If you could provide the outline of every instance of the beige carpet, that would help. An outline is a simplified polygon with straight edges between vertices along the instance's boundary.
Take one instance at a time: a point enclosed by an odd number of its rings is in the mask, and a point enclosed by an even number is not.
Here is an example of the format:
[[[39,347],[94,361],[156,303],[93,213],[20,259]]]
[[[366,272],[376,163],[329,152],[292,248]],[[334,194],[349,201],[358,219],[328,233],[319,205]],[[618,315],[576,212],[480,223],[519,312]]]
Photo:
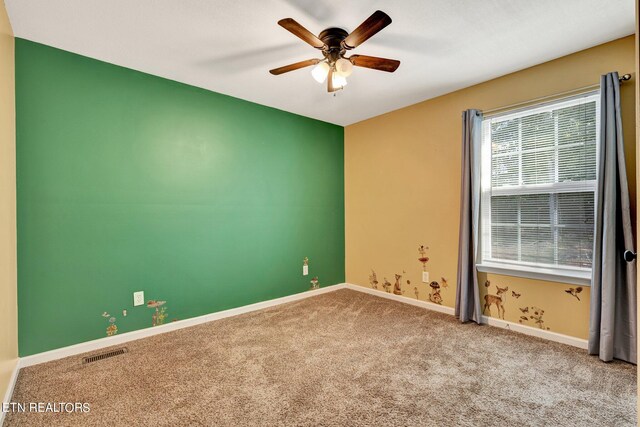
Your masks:
[[[90,402],[89,414],[7,414],[6,425],[159,426],[208,425],[231,426],[372,426],[593,426],[636,425],[636,366],[617,362],[606,364],[580,350],[488,326],[460,325],[452,317],[354,291],[340,290],[281,306],[128,343],[129,353],[84,366],[79,356],[21,370],[13,400],[19,402]]]

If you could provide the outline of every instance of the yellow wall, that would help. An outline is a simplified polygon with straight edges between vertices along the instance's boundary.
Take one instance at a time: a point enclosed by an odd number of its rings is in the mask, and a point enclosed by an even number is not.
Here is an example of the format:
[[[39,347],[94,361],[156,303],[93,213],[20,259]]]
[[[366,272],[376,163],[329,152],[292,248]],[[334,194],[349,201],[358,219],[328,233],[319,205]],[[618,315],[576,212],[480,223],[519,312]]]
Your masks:
[[[395,284],[395,273],[403,276],[400,282],[405,296],[415,297],[414,288],[418,289],[419,300],[428,300],[429,286],[421,282],[422,264],[418,261],[418,245],[429,246],[427,269],[433,282],[445,278],[449,286],[440,290],[443,305],[454,306],[457,263],[460,179],[461,111],[470,108],[487,110],[596,84],[602,74],[618,70],[621,74],[634,72],[634,37],[630,36],[374,118],[346,127],[345,136],[346,278],[347,282],[367,286],[372,269],[376,271],[380,289],[386,277],[390,283]],[[481,294],[487,293],[484,283],[488,278],[491,293],[495,295],[496,285],[509,288],[505,304],[505,319],[517,323],[523,314],[519,309],[529,307],[528,320],[522,324],[539,327],[531,317],[536,310],[544,310],[542,326],[555,332],[583,338],[588,336],[589,292],[587,287],[578,295],[581,301],[564,291],[576,286],[511,277],[480,274]],[[628,171],[635,215],[635,78],[622,86],[623,117]],[[522,295],[517,299],[512,296],[512,290]],[[493,305],[492,316],[497,314]]]
[[[16,365],[18,355],[17,344],[17,296],[16,273],[16,192],[15,169],[15,113],[14,90],[14,40],[11,28],[3,2],[0,2],[0,400],[4,397],[12,372]]]

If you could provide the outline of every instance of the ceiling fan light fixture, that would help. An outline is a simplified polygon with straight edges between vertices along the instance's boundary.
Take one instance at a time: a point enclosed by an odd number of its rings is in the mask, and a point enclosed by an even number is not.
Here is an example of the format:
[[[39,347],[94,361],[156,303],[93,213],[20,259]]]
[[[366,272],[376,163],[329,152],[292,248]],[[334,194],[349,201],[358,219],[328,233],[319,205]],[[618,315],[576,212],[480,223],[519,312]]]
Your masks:
[[[345,57],[346,52],[359,46],[391,23],[391,18],[384,12],[377,10],[355,29],[350,33],[340,27],[330,27],[323,30],[316,36],[292,18],[285,18],[278,21],[279,25],[308,44],[321,52],[324,58],[316,59],[309,59],[269,70],[272,75],[279,75],[303,68],[313,66],[311,73],[313,78],[319,83],[326,83],[327,93],[333,93],[347,85],[347,79],[352,73],[354,67],[362,67],[392,73],[399,67],[401,61],[390,59],[356,54]]]
[[[324,83],[328,75],[330,67],[328,63],[325,61],[319,63],[312,69],[311,73],[314,79],[319,83]]]
[[[347,77],[351,75],[353,70],[353,65],[350,60],[343,58],[339,58],[336,62],[335,66],[337,75],[344,77]]]

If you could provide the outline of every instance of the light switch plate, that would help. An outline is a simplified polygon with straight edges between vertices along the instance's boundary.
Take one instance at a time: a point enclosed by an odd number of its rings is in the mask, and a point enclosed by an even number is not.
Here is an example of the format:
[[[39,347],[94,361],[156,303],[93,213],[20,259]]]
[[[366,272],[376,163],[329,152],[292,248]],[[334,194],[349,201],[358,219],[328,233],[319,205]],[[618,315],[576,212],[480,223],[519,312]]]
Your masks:
[[[422,282],[424,283],[428,283],[429,281],[429,272],[423,272],[422,275]]]
[[[144,291],[138,291],[133,293],[133,305],[135,306],[139,306],[144,304]]]
[[[303,268],[303,276],[307,276],[309,273],[309,267],[306,265],[304,265]]]

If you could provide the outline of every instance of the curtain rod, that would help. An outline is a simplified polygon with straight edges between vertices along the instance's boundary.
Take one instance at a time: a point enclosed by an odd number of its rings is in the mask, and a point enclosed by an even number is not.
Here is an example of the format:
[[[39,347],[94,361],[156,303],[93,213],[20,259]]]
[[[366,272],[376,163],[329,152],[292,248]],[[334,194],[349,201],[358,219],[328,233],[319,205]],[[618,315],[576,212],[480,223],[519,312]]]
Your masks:
[[[495,115],[500,113],[518,108],[540,103],[544,101],[557,99],[568,96],[575,95],[600,88],[600,84],[595,84],[593,85],[587,86],[563,92],[545,96],[523,102],[511,104],[509,105],[482,111],[484,117]],[[619,77],[620,82],[631,80],[632,75],[627,73]]]

